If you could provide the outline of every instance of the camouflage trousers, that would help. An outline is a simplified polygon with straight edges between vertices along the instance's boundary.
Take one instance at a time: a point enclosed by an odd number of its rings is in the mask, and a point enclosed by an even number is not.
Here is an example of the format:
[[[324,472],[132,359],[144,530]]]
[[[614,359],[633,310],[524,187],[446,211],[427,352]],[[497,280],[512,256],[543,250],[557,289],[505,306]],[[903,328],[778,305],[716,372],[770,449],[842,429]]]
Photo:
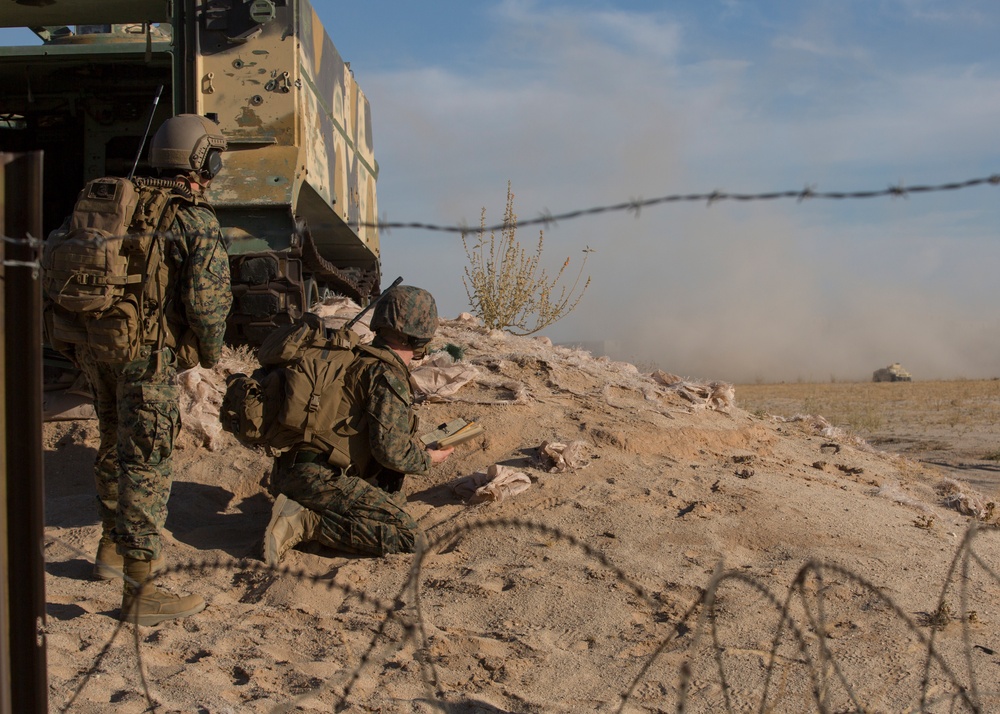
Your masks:
[[[138,359],[122,366],[96,361],[86,345],[77,348],[77,359],[95,394],[95,406],[99,420],[100,442],[95,463],[95,478],[99,513],[105,532],[109,532],[122,555],[142,560],[155,559],[161,554],[160,531],[164,524],[172,481],[171,453],[181,424],[173,354],[165,348],[159,372],[148,347],[144,347]]]
[[[275,470],[273,486],[280,492],[320,516],[320,527],[313,539],[325,546],[361,555],[380,556],[392,553],[412,553],[423,538],[420,528],[404,509],[405,497],[401,492],[391,494],[357,477],[342,475],[337,468],[322,462],[299,463],[287,465],[280,462]]]

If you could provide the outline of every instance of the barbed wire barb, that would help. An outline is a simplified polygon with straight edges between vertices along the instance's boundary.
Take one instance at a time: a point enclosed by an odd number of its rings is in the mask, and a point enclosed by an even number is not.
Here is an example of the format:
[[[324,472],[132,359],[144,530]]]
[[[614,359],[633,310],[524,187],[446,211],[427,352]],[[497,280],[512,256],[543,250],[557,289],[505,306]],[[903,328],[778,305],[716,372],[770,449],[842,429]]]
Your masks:
[[[542,224],[544,228],[548,229],[552,227],[557,227],[558,223],[547,208],[545,208],[540,212],[538,221],[536,222]],[[522,227],[531,224],[530,223],[521,224]]]
[[[908,200],[908,191],[905,186],[904,182],[901,179],[898,184],[889,187],[889,191],[892,198],[897,198],[901,197]],[[949,190],[947,185],[939,187],[942,190]],[[915,187],[920,191],[922,187]]]

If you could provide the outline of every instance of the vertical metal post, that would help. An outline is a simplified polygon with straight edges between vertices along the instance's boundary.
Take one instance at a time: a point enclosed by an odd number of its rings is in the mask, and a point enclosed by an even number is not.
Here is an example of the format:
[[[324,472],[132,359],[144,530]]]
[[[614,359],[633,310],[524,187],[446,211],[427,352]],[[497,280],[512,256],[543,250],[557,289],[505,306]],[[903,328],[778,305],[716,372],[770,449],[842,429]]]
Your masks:
[[[6,538],[8,606],[6,610],[9,660],[11,712],[33,714],[48,712],[47,669],[45,636],[44,541],[44,498],[41,432],[43,395],[42,378],[42,330],[40,278],[37,263],[40,251],[23,238],[41,238],[42,152],[15,155],[3,168],[5,174],[4,233],[16,239],[6,245],[4,293],[4,367],[5,411],[3,436],[6,455]]]
[[[8,618],[9,606],[9,570],[7,554],[8,548],[6,529],[0,527],[0,714],[11,714],[11,667],[10,634]],[[6,236],[5,225],[6,186],[5,171],[1,169],[6,163],[5,155],[0,154],[0,279],[6,284],[4,261],[6,257],[5,244],[1,237]],[[3,440],[3,448],[0,448],[0,512],[6,516],[7,502],[6,488],[7,474],[6,449],[6,409],[1,409],[0,414],[0,436]],[[0,404],[5,404],[5,372],[6,356],[4,340],[0,339]],[[6,335],[5,314],[6,306],[4,290],[0,290],[0,334]]]

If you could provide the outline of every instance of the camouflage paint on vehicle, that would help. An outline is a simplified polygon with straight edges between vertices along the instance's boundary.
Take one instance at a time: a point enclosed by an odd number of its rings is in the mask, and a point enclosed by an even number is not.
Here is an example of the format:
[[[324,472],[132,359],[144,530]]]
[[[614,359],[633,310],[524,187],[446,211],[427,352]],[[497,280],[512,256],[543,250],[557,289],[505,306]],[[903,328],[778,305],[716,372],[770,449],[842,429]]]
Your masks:
[[[367,100],[307,0],[174,0],[172,17],[163,17],[169,4],[159,0],[95,0],[85,3],[57,0],[45,6],[0,3],[0,26],[36,27],[47,40],[41,46],[0,48],[0,118],[0,150],[44,149],[52,167],[46,171],[45,209],[48,231],[69,211],[66,203],[90,177],[127,174],[139,144],[150,102],[159,83],[169,88],[152,124],[156,126],[172,114],[187,112],[215,116],[230,145],[207,198],[216,208],[232,257],[235,308],[229,324],[228,340],[259,342],[274,325],[291,322],[327,289],[365,302],[378,292],[380,277],[379,234],[371,225],[377,221],[376,182],[379,170],[373,152],[371,111]]]

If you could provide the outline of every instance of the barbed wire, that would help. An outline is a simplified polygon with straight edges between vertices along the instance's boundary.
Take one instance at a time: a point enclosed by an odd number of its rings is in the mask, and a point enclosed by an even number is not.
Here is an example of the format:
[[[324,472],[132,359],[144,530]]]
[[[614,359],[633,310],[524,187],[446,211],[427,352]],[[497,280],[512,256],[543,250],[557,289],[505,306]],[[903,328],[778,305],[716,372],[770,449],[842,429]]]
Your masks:
[[[835,586],[852,589],[853,601],[861,601],[850,614],[852,622],[870,614],[886,647],[924,658],[917,686],[900,676],[896,701],[919,698],[918,711],[936,711],[939,704],[951,711],[985,712],[1000,702],[1000,693],[994,685],[985,691],[978,686],[970,628],[975,612],[968,610],[972,565],[978,566],[994,590],[1000,583],[999,575],[973,548],[982,533],[1000,534],[1000,528],[972,523],[957,549],[943,583],[934,614],[925,614],[923,623],[915,620],[879,586],[844,566],[810,559],[800,567],[783,597],[779,597],[764,581],[741,570],[716,568],[706,586],[668,623],[668,635],[650,633],[653,648],[618,697],[617,713],[640,704],[635,699],[639,688],[667,653],[684,654],[676,673],[673,702],[665,690],[655,707],[685,712],[693,704],[731,712],[745,709],[752,702],[756,711],[782,710],[794,696],[798,712],[807,700],[816,712],[867,711],[884,701],[889,683],[872,680],[874,661],[833,644],[834,617],[830,605],[836,598]],[[155,577],[183,573],[194,576],[220,570],[244,571],[266,576],[271,584],[282,577],[340,593],[371,609],[381,620],[342,687],[334,687],[333,677],[317,682],[276,705],[272,712],[283,712],[327,690],[334,698],[333,710],[342,711],[355,704],[355,687],[368,667],[381,663],[408,644],[414,646],[428,705],[442,712],[454,711],[454,690],[445,684],[430,653],[431,612],[422,603],[423,590],[436,588],[434,580],[425,581],[424,572],[439,554],[449,552],[461,538],[490,531],[524,531],[566,544],[582,555],[582,561],[571,561],[589,572],[586,563],[596,563],[613,581],[655,613],[669,604],[660,593],[652,593],[589,543],[554,526],[517,518],[491,518],[467,522],[435,535],[425,550],[414,555],[405,582],[391,601],[378,598],[357,587],[289,566],[271,568],[256,560],[211,559],[193,560],[167,567]],[[724,631],[731,621],[737,621],[754,600],[732,600],[740,587],[765,604],[778,618],[769,636],[770,650],[758,652],[764,666],[758,674],[732,669],[733,647],[727,642]],[[143,647],[155,647],[158,637],[140,637],[140,628],[119,621],[91,665],[80,669],[77,682],[58,710],[67,713],[76,707],[89,683],[99,674],[113,644],[127,628],[132,631],[141,688],[150,712],[160,707],[151,693],[148,668],[144,665]],[[962,648],[967,671],[964,679],[949,664],[935,641],[939,631],[955,620],[962,622]],[[45,545],[56,544],[73,555],[92,560],[79,549],[57,537],[48,536]],[[960,590],[960,609],[951,614],[945,597],[957,586]],[[895,638],[880,617],[887,617],[902,627]],[[707,681],[714,681],[717,700],[705,701]],[[798,658],[780,654],[790,636]],[[395,622],[403,633],[392,642],[387,628]],[[516,690],[506,685],[504,694],[522,702]],[[699,693],[692,690],[696,671],[700,672]],[[203,710],[207,702],[191,702],[191,709]],[[917,647],[905,647],[906,637],[916,641]],[[377,658],[380,644],[390,647]],[[168,667],[166,677],[173,677],[176,669]],[[779,670],[785,677],[777,687]],[[909,673],[904,661],[898,668]],[[932,668],[939,682],[933,683]]]
[[[546,211],[534,219],[518,220],[518,227],[537,226],[552,227],[561,222],[608,213],[631,212],[638,219],[643,208],[664,204],[685,202],[704,203],[709,207],[723,201],[749,202],[794,199],[799,202],[811,199],[846,200],[886,197],[907,198],[913,194],[953,191],[985,185],[1000,185],[1000,173],[989,176],[939,184],[907,186],[903,183],[876,190],[834,191],[825,192],[816,190],[815,185],[808,185],[802,189],[754,193],[734,193],[718,190],[706,193],[673,194],[650,199],[635,198],[625,202],[568,211],[556,215]],[[467,234],[476,231],[493,232],[502,230],[507,227],[505,223],[477,227],[409,221],[399,222],[381,220],[377,222],[348,221],[348,225],[353,229],[370,228],[389,233],[394,229],[413,229],[435,232]],[[45,241],[30,236],[19,238],[2,235],[0,239],[6,243],[41,248]],[[34,262],[5,261],[5,266],[37,268],[41,266]],[[168,232],[152,234],[171,240],[181,240],[179,236]],[[108,237],[103,240],[124,240],[130,236]]]
[[[0,240],[7,244],[19,246],[27,246],[34,251],[36,258],[30,261],[6,259],[2,262],[5,267],[29,267],[37,274],[43,267],[41,257],[46,244],[46,240],[35,238],[29,232],[25,238],[17,238],[4,235],[0,235]],[[64,244],[86,246],[95,246],[102,247],[107,244],[116,242],[129,240],[134,241],[138,239],[138,234],[129,234],[118,236],[101,236],[91,233],[63,239]],[[173,242],[185,242],[209,233],[197,233],[182,235],[169,231],[162,232],[152,232],[142,235],[157,240],[162,240],[165,246]],[[221,233],[216,230],[208,232],[216,234],[216,239],[222,241]]]
[[[574,210],[554,215],[546,212],[536,218],[518,221],[518,227],[536,226],[551,227],[560,222],[607,213],[630,212],[638,219],[642,209],[662,204],[687,202],[704,203],[709,207],[723,201],[747,202],[793,199],[799,202],[812,199],[848,200],[884,197],[907,198],[912,194],[919,194],[959,190],[984,185],[1000,185],[1000,173],[985,177],[939,184],[906,186],[902,183],[877,190],[837,191],[824,192],[816,190],[815,185],[808,185],[804,189],[755,193],[734,193],[718,190],[707,193],[673,194],[650,199],[639,198],[619,203]],[[400,222],[380,221],[376,223],[366,222],[352,222],[348,224],[355,228],[375,228],[387,232],[397,228],[466,234],[474,231],[495,232],[508,227],[503,223],[473,228],[467,225],[446,225],[416,222]]]
[[[20,246],[24,245],[35,249],[36,254],[40,253],[41,249],[44,244],[42,240],[35,238],[29,232],[25,238],[19,239],[0,234],[0,239],[3,243]],[[37,258],[30,261],[10,259],[5,259],[1,262],[4,267],[25,267],[29,268],[36,273],[42,268],[40,262]]]

